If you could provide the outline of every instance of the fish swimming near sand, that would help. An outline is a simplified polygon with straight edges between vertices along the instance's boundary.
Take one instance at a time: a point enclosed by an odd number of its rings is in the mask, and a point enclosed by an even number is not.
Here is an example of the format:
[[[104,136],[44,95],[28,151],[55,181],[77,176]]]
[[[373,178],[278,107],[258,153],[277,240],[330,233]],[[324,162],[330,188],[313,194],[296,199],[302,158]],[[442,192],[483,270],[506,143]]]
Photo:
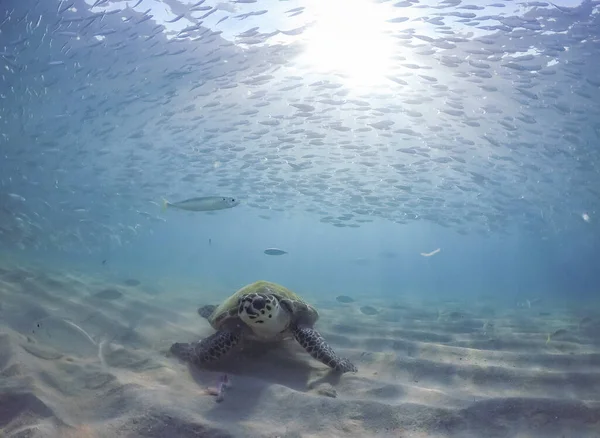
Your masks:
[[[211,196],[207,197],[200,197],[192,198],[182,201],[172,203],[163,198],[163,210],[169,208],[176,208],[189,211],[213,211],[226,209],[235,207],[240,203],[237,199],[230,197]]]
[[[547,337],[546,344],[548,344],[553,338],[564,335],[568,333],[566,329],[559,329],[551,333],[549,333]]]

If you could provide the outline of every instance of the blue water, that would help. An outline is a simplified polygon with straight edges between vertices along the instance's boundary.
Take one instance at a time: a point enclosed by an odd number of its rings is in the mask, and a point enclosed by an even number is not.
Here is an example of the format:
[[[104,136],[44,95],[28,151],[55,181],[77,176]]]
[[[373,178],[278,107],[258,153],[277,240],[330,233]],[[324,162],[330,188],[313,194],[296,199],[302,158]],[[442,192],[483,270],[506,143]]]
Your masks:
[[[372,400],[357,389],[389,384],[403,396],[384,401],[386,407],[422,402],[412,391],[438,390],[446,397],[431,404],[442,409],[461,385],[473,385],[473,402],[524,403],[518,412],[526,412],[530,377],[534,396],[559,403],[581,402],[595,410],[599,398],[588,395],[598,370],[600,224],[600,77],[598,73],[600,12],[598,1],[527,2],[317,0],[216,2],[166,1],[0,0],[0,297],[0,333],[8,340],[0,346],[0,371],[11,367],[14,347],[29,336],[37,317],[70,318],[87,330],[84,315],[66,315],[76,301],[108,313],[106,326],[123,322],[110,311],[140,311],[138,293],[148,293],[153,313],[173,305],[164,317],[167,342],[189,341],[190,332],[208,335],[206,322],[197,320],[196,307],[223,298],[257,279],[280,283],[326,309],[332,343],[370,373],[377,354],[388,354],[401,366],[378,379],[359,374],[356,386],[342,382],[340,400]],[[163,197],[175,202],[199,196],[230,196],[242,200],[239,206],[214,212],[161,209]],[[98,287],[123,287],[124,278],[140,281],[140,289],[104,308],[92,299]],[[146,341],[135,346],[154,359],[167,353],[146,339],[160,337],[142,324],[127,327]],[[43,272],[89,282],[72,297],[69,280],[46,292]],[[436,372],[450,363],[456,381],[440,383]],[[367,316],[360,306],[376,306],[382,317]],[[351,296],[356,303],[340,308],[339,295]],[[489,426],[499,436],[527,436]],[[420,368],[431,370],[431,380],[418,381]],[[451,308],[462,322],[444,320]],[[277,256],[265,254],[267,247],[287,252]],[[401,312],[385,306],[396,303],[409,306]],[[266,380],[300,392],[292,383]],[[432,348],[440,354],[419,362]],[[466,358],[460,367],[453,362],[456,354]],[[375,426],[364,433],[387,435]],[[546,382],[535,370],[554,376]],[[263,381],[263,374],[241,374]],[[43,282],[38,290],[27,281]]]
[[[60,254],[66,265],[73,263],[87,271],[142,278],[149,282],[161,277],[179,278],[188,283],[198,282],[231,291],[258,279],[268,279],[287,285],[296,290],[332,295],[343,294],[398,298],[409,292],[449,299],[485,295],[503,299],[508,303],[533,297],[557,298],[577,303],[597,300],[598,274],[596,268],[599,247],[586,231],[544,239],[516,233],[511,236],[464,236],[431,224],[411,224],[401,226],[380,221],[355,229],[337,229],[326,224],[309,223],[309,219],[277,217],[268,221],[255,217],[250,209],[242,206],[234,210],[212,214],[169,211],[164,214],[168,221],[153,228],[154,235],[138,237],[129,247],[115,247],[108,242],[97,248],[94,254],[76,255]],[[269,247],[283,248],[289,253],[282,256],[267,256],[262,252]],[[424,258],[420,253],[432,251],[441,248],[439,254]],[[55,257],[46,252],[30,254],[36,258]]]

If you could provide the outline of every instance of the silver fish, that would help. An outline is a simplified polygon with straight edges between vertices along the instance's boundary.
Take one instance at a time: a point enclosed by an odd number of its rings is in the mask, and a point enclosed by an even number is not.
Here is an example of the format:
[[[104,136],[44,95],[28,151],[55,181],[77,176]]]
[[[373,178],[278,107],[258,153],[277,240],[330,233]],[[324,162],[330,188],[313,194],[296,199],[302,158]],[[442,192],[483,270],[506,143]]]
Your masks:
[[[278,256],[281,255],[287,254],[287,252],[283,250],[276,248],[269,248],[265,250],[264,249],[264,253],[268,255]]]
[[[172,203],[169,202],[165,199],[163,199],[163,210],[169,207],[192,211],[212,211],[226,209],[234,207],[239,204],[239,200],[229,197],[211,196],[209,197],[203,197],[191,198],[183,201]]]

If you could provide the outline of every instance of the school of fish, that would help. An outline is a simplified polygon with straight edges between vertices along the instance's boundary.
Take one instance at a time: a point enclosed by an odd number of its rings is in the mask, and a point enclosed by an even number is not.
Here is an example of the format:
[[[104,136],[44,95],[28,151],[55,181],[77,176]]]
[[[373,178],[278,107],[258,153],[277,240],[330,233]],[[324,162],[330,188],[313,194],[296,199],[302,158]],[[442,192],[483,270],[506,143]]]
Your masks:
[[[357,227],[380,218],[403,224],[424,220],[467,234],[507,233],[514,231],[547,235],[594,224],[600,201],[600,72],[595,60],[600,58],[600,2],[588,1],[569,7],[544,1],[360,1],[385,18],[382,37],[391,48],[391,68],[367,86],[347,81],[352,71],[326,71],[313,68],[303,60],[308,36],[319,22],[317,2],[310,0],[273,1],[93,0],[25,0],[0,3],[0,242],[4,247],[37,248],[93,248],[107,239],[121,246],[168,217],[161,213],[161,199],[184,199],[202,190],[201,196],[225,195],[243,199],[245,208],[268,220],[272,211],[289,212],[339,227]],[[352,24],[356,45],[367,32],[359,21]]]

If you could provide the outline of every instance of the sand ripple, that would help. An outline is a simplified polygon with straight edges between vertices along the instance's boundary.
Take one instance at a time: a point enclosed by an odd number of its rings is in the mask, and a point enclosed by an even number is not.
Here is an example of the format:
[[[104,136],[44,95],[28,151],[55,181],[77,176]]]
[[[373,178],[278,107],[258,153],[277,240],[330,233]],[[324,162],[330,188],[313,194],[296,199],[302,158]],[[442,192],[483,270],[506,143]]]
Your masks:
[[[0,270],[0,435],[8,437],[356,437],[454,437],[458,438],[531,437],[599,437],[600,425],[600,316],[587,309],[578,312],[555,309],[501,309],[492,305],[468,308],[432,309],[424,304],[409,302],[386,306],[373,302],[324,303],[318,328],[340,354],[349,358],[359,367],[359,373],[336,376],[291,342],[278,349],[247,349],[238,353],[235,359],[209,370],[192,369],[165,354],[172,342],[191,340],[211,333],[208,323],[196,314],[198,296],[176,296],[144,291],[144,282],[132,278],[113,285],[98,278],[52,273],[24,267],[4,266]],[[233,385],[221,404],[205,391],[226,371]],[[108,298],[97,295],[107,290],[119,291]]]

